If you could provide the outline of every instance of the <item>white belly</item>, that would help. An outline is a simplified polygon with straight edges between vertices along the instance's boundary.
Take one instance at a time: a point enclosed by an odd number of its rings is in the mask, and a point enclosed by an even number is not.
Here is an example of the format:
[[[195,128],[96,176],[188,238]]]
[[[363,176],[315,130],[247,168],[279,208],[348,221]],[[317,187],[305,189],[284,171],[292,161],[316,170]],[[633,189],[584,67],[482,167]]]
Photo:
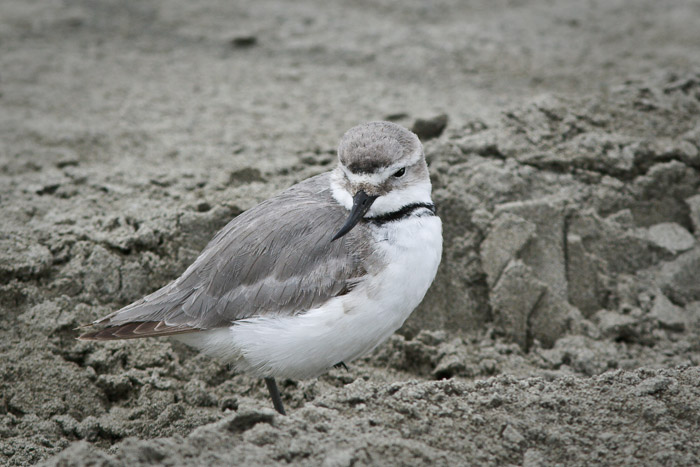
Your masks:
[[[376,228],[374,232],[377,249],[376,254],[384,255],[388,265],[373,276],[369,277],[349,293],[331,300],[322,306],[297,316],[277,317],[260,317],[239,321],[230,328],[199,333],[182,335],[180,339],[208,353],[235,363],[238,369],[255,375],[299,379],[317,376],[340,362],[349,362],[369,352],[399,328],[422,300],[436,274],[442,251],[442,230],[440,218],[434,216],[413,217]]]

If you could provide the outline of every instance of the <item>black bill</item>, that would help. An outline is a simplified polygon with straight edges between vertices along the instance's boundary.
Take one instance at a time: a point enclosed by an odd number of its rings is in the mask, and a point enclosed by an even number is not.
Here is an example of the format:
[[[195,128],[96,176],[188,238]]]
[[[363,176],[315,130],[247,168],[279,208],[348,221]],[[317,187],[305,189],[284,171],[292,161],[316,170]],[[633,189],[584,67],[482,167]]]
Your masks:
[[[334,241],[342,237],[354,228],[367,212],[378,197],[376,196],[370,196],[360,189],[353,198],[353,206],[349,216],[343,226],[334,236],[331,241]]]

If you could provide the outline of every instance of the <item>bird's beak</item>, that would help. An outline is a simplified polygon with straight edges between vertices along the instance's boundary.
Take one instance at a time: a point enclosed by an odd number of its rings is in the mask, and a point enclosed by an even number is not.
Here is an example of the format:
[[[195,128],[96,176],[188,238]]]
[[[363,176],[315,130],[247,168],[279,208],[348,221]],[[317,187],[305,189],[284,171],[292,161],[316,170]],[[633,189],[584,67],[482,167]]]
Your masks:
[[[360,221],[370,208],[378,196],[368,196],[363,190],[359,190],[353,198],[353,206],[349,216],[343,226],[334,236],[331,241],[334,241],[342,237],[354,228],[356,224]]]

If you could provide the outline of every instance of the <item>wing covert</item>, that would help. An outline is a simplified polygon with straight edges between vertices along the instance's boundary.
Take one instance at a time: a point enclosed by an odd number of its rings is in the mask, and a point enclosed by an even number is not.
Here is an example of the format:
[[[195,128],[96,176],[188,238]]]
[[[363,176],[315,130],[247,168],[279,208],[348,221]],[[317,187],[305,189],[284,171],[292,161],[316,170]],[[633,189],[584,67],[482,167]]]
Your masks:
[[[362,259],[367,247],[361,239],[365,229],[357,229],[339,240],[331,243],[332,236],[345,221],[348,212],[331,198],[327,173],[309,179],[239,215],[217,233],[193,264],[176,280],[146,297],[98,321],[109,326],[121,325],[131,322],[159,321],[174,329],[209,329],[231,325],[234,321],[260,315],[291,315],[317,307],[329,299],[351,290],[366,273]]]

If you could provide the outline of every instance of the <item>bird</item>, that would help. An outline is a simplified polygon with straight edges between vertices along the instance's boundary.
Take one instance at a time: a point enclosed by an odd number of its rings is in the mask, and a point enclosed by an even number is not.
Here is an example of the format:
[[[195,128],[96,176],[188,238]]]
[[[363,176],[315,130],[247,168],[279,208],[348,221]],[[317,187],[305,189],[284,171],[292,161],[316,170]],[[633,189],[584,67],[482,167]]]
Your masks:
[[[306,179],[233,218],[215,236],[179,278],[135,302],[87,325],[91,329],[77,338],[83,340],[100,341],[169,336],[235,367],[237,371],[264,379],[275,410],[286,415],[276,379],[305,379],[315,377],[367,354],[398,330],[424,297],[436,275],[442,253],[442,224],[431,197],[432,188],[423,147],[417,135],[396,123],[382,121],[363,123],[346,131],[338,143],[338,165],[332,170]]]

